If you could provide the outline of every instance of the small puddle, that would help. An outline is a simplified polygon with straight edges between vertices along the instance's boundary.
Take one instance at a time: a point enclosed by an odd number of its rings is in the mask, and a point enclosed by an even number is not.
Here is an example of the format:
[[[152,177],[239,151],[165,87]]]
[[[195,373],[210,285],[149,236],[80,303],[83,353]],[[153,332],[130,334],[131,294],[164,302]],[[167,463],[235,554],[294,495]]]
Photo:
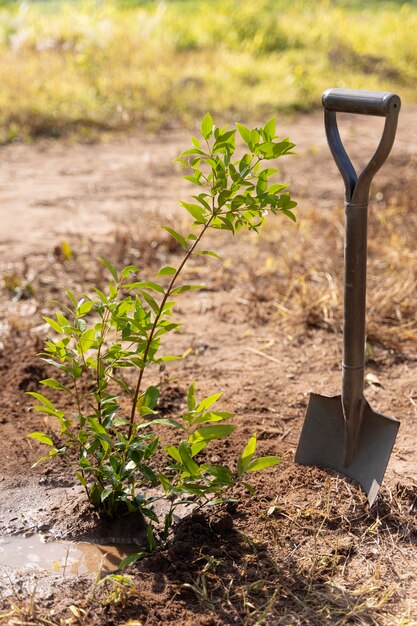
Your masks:
[[[103,545],[84,542],[46,541],[42,535],[37,534],[27,537],[17,536],[0,538],[0,567],[6,567],[18,570],[27,569],[49,570],[67,576],[94,573],[101,571],[110,572],[117,570],[120,563],[125,557],[140,551],[140,547],[136,545]]]

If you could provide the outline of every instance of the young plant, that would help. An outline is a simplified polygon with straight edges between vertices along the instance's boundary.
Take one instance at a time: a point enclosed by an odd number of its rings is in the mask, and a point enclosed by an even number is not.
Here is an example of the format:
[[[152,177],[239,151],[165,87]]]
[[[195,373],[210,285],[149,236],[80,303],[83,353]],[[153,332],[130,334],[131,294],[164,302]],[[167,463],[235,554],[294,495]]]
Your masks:
[[[33,431],[29,436],[48,446],[50,450],[38,462],[75,450],[78,464],[76,475],[92,505],[110,517],[138,511],[149,520],[148,543],[151,550],[157,542],[151,522],[160,523],[154,508],[157,500],[165,499],[169,504],[159,536],[167,538],[175,507],[181,502],[206,504],[221,501],[223,493],[246,473],[269,467],[280,461],[274,456],[255,459],[256,437],[251,438],[233,470],[223,465],[213,465],[197,460],[207,445],[231,434],[235,427],[227,422],[232,414],[212,408],[222,394],[216,393],[197,402],[193,383],[189,386],[186,413],[178,420],[158,418],[159,387],[145,384],[145,375],[149,368],[180,357],[160,354],[163,336],[181,326],[172,318],[175,298],[186,291],[197,289],[197,285],[183,284],[180,280],[184,268],[194,254],[217,256],[213,251],[202,248],[201,243],[209,229],[220,229],[235,233],[243,228],[258,231],[268,212],[282,213],[295,220],[292,210],[295,206],[284,184],[269,184],[269,178],[277,171],[263,163],[291,153],[293,144],[276,136],[275,121],[271,120],[262,128],[249,129],[236,124],[244,146],[243,156],[235,160],[236,130],[215,127],[208,113],[201,123],[201,139],[192,138],[192,147],[180,155],[177,161],[191,172],[184,177],[199,189],[192,202],[181,203],[194,219],[193,231],[183,235],[168,227],[163,228],[183,247],[184,253],[177,267],[164,266],[153,281],[141,277],[139,267],[129,266],[119,271],[106,260],[100,259],[110,276],[107,288],[79,298],[68,290],[69,304],[51,318],[43,318],[57,336],[46,341],[42,358],[59,372],[58,376],[40,381],[43,386],[53,390],[54,396],[67,395],[75,408],[71,414],[40,392],[28,392],[38,401],[34,409],[57,419],[60,426],[59,437]],[[168,426],[181,435],[180,443],[161,442],[160,426]]]

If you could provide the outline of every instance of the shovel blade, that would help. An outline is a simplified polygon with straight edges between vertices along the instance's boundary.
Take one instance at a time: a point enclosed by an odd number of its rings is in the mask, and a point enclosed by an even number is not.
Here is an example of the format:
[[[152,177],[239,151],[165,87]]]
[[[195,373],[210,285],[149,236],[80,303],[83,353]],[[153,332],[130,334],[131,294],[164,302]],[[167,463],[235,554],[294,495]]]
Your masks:
[[[397,434],[400,423],[396,420],[373,411],[367,401],[364,409],[363,420],[352,462],[346,467],[343,462],[345,449],[344,418],[342,400],[341,396],[328,397],[315,394],[311,394],[305,419],[295,457],[296,462],[303,465],[315,465],[329,468],[349,477],[360,484],[367,496],[370,506],[374,502],[383,479]]]

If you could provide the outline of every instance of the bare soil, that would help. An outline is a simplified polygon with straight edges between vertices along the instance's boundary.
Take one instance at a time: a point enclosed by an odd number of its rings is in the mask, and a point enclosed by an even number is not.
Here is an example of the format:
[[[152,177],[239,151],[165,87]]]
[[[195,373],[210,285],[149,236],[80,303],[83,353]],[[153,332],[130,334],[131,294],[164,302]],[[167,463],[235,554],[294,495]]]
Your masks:
[[[416,334],[414,312],[404,321],[370,312],[369,358],[366,395],[373,408],[402,421],[384,484],[371,510],[359,487],[329,471],[294,465],[294,455],[310,391],[333,396],[341,391],[341,303],[338,288],[343,260],[343,184],[328,152],[320,114],[282,121],[281,135],[289,134],[297,145],[298,155],[280,164],[280,179],[288,182],[299,205],[297,227],[280,217],[269,223],[260,239],[248,234],[231,241],[221,233],[208,244],[222,255],[222,261],[199,259],[187,271],[208,288],[178,301],[177,313],[185,329],[169,339],[169,348],[180,354],[191,348],[188,358],[168,369],[163,413],[175,416],[182,409],[187,385],[194,379],[201,394],[223,390],[222,406],[235,413],[236,432],[212,451],[212,460],[233,463],[249,437],[256,431],[261,454],[281,454],[281,465],[253,476],[254,498],[237,489],[238,503],[181,519],[167,548],[127,569],[133,585],[120,588],[109,582],[98,588],[94,576],[75,577],[46,573],[0,571],[0,623],[9,624],[288,624],[417,624],[417,483],[415,443],[417,436]],[[95,259],[102,255],[118,265],[136,263],[151,277],[162,264],[172,264],[180,252],[158,228],[158,224],[182,225],[176,202],[191,192],[171,160],[188,145],[188,135],[179,131],[156,136],[136,136],[88,146],[51,142],[3,147],[0,154],[0,271],[4,285],[0,295],[1,383],[0,422],[0,538],[17,533],[40,532],[65,539],[128,540],[144,529],[105,528],[90,512],[67,464],[31,466],[41,451],[26,433],[55,427],[31,410],[32,401],[24,392],[38,390],[38,381],[49,374],[37,355],[48,332],[41,318],[64,299],[66,286],[80,293],[104,282],[103,272]],[[417,110],[404,108],[393,154],[374,182],[372,208],[376,220],[404,206],[408,210],[402,230],[412,243],[416,240],[414,197],[417,159]],[[364,165],[378,141],[381,125],[377,118],[361,123],[346,117],[343,132],[354,160]],[[372,307],[381,288],[378,268],[391,261],[386,246],[373,246],[372,233],[379,236],[380,222],[371,220],[370,281]],[[402,267],[391,267],[392,282],[404,285],[411,303],[416,285]],[[388,297],[404,317],[404,300]],[[316,297],[311,289],[314,282],[328,287]],[[70,259],[65,258],[63,241],[71,247]],[[398,250],[405,244],[398,235]]]

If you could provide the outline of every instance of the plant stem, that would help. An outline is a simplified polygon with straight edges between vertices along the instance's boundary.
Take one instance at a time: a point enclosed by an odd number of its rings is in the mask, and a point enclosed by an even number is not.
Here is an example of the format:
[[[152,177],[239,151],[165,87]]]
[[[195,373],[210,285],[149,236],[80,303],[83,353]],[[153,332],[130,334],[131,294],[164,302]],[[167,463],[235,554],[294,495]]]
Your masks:
[[[102,318],[101,342],[98,347],[97,354],[97,369],[96,374],[97,396],[97,408],[98,420],[101,425],[102,423],[102,407],[101,398],[102,394],[101,377],[100,371],[101,369],[101,357],[102,359],[101,351],[104,344],[106,334],[108,330],[108,326],[109,320],[111,316],[111,310],[107,307]],[[116,288],[116,294],[114,298],[119,294],[122,285],[123,279],[121,278],[118,282]]]
[[[163,312],[164,307],[172,291],[178,277],[190,257],[210,225],[216,215],[214,211],[185,255],[181,263],[172,278],[166,291],[159,307],[159,311],[156,315],[150,332],[148,336],[143,358],[143,366],[140,370],[132,402],[128,435],[128,439],[130,439],[132,435],[134,422],[136,413],[137,402],[139,397],[144,372],[147,362],[148,355],[157,326]]]

